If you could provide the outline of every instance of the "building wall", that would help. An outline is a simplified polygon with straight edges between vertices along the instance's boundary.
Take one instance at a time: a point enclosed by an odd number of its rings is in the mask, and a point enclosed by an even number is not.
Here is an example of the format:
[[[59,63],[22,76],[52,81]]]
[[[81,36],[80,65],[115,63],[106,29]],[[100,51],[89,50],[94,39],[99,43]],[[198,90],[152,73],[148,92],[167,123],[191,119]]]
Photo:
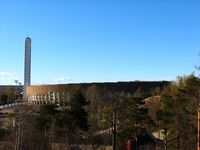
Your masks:
[[[30,86],[26,88],[26,92],[28,97],[28,102],[31,103],[38,104],[57,103],[65,103],[69,102],[70,98],[73,94],[76,91],[80,89],[84,94],[91,86],[95,86],[100,90],[101,90],[105,93],[114,92],[123,93],[127,95],[131,95],[138,90],[142,92],[148,92],[153,88],[157,87],[164,88],[162,87],[166,85],[171,83],[169,82],[163,81],[157,82],[126,82],[106,83],[94,83],[74,84],[50,85]]]
[[[79,88],[80,90],[80,85],[69,85],[65,84],[67,85],[48,85],[34,86],[30,86],[26,88],[27,98],[28,96],[28,101],[29,103],[40,104],[57,103],[65,103],[69,102],[69,100],[73,92],[78,90]]]

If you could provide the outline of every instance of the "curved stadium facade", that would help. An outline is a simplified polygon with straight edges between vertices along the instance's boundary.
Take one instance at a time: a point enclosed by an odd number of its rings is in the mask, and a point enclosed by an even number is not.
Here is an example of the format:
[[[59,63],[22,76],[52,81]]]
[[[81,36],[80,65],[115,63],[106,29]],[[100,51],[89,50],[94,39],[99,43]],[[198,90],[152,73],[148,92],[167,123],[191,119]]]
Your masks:
[[[69,102],[71,97],[75,91],[80,90],[84,93],[86,94],[89,89],[93,87],[96,87],[99,91],[103,91],[105,93],[114,93],[112,92],[122,93],[125,95],[132,95],[138,90],[146,93],[150,92],[153,88],[160,87],[161,89],[165,86],[171,83],[167,81],[148,81],[145,82],[139,81],[135,82],[126,82],[106,83],[92,83],[74,84],[70,84],[50,85],[40,85],[30,86],[26,88],[27,97],[29,103],[38,104],[59,103],[65,103]]]

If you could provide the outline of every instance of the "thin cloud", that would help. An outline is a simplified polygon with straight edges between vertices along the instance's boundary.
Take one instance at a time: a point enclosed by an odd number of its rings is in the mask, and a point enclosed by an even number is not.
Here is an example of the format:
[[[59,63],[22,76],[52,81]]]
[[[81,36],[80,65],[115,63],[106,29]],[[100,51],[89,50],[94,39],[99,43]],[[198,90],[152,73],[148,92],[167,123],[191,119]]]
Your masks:
[[[37,80],[39,81],[35,81],[35,85],[42,85],[43,83],[43,81]]]
[[[0,72],[0,76],[14,76],[14,73],[8,72]]]
[[[173,80],[173,76],[169,74],[163,74],[162,76],[162,80],[166,80],[171,81]]]
[[[6,72],[0,72],[0,80],[5,81],[13,81],[11,80],[15,81],[13,80],[19,80],[19,78],[16,74],[18,73]]]
[[[59,77],[54,80],[56,84],[57,83],[63,83],[69,81],[71,81],[71,78],[67,77]]]

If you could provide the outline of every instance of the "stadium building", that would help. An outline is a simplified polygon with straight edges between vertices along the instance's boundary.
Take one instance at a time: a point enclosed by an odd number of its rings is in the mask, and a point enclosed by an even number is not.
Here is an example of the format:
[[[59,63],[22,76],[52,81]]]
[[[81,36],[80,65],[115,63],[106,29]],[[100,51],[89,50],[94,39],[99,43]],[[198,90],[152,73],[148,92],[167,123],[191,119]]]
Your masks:
[[[50,85],[46,85],[30,86],[26,88],[27,97],[29,103],[38,104],[59,103],[67,103],[71,100],[70,99],[74,92],[78,90],[80,90],[86,95],[91,88],[94,87],[99,91],[100,91],[105,94],[114,93],[119,93],[125,95],[134,95],[137,91],[148,94],[155,88],[158,87],[161,89],[165,86],[171,83],[167,81],[160,81],[152,82],[148,81],[144,82],[140,81],[135,81],[137,82],[123,82],[103,83],[92,83],[74,84],[70,84]]]

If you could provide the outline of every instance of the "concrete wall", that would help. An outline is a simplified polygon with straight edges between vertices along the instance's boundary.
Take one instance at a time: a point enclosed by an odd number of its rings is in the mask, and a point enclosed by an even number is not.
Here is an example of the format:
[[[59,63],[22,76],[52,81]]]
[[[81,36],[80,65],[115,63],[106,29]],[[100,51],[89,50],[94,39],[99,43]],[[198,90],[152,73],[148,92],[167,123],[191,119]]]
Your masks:
[[[127,82],[99,83],[93,83],[73,84],[68,84],[52,85],[48,85],[30,86],[26,88],[26,92],[28,97],[28,101],[31,103],[40,104],[53,103],[57,102],[58,103],[66,101],[68,101],[75,91],[79,90],[80,89],[84,94],[90,87],[94,86],[101,90],[105,93],[106,92],[114,92],[123,93],[128,95],[132,95],[133,94],[138,90],[141,92],[148,92],[152,89],[156,87],[160,87],[161,89],[166,85],[170,84],[170,82],[165,81],[161,81],[153,82],[155,81],[149,82],[142,82],[136,81],[138,82]]]

